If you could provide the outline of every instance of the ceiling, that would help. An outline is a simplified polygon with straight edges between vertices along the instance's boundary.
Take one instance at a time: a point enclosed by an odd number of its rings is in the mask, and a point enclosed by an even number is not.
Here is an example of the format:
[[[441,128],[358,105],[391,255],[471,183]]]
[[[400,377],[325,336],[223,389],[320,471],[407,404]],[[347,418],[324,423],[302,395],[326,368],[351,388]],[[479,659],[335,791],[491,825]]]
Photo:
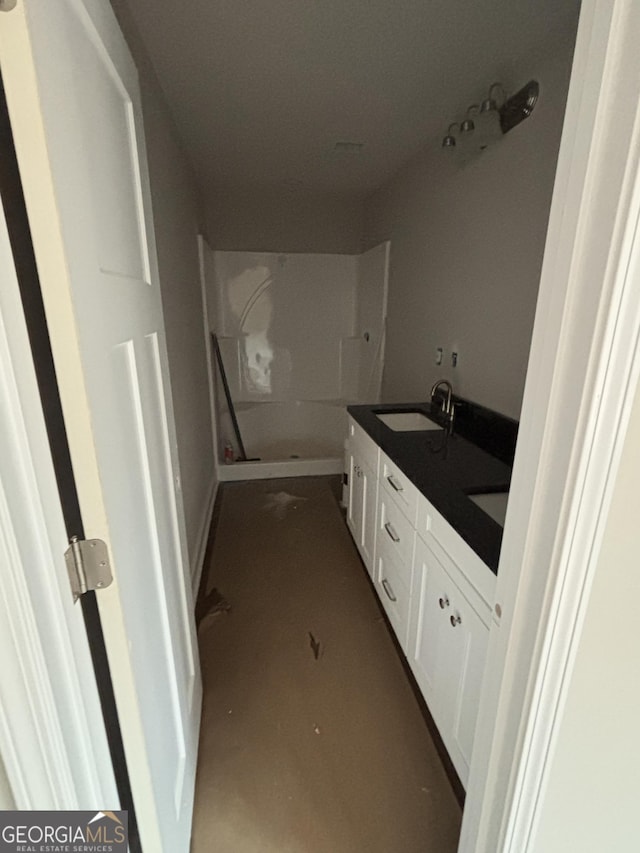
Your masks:
[[[437,145],[448,124],[460,116],[468,104],[481,98],[495,78],[517,88],[528,80],[515,72],[518,60],[572,38],[580,0],[187,0],[127,0],[184,142],[205,190],[220,187],[285,187],[321,193],[366,195],[387,180],[425,145]],[[334,151],[336,141],[365,143],[360,153]]]

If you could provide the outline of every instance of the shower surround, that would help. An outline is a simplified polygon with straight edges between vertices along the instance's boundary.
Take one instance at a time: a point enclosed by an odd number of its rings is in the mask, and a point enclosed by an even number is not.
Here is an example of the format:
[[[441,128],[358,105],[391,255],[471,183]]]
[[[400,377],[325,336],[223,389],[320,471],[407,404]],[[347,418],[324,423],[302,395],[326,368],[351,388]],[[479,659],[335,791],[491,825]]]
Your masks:
[[[379,398],[384,352],[384,334],[389,246],[386,242],[361,255],[307,254],[285,254],[254,252],[214,252],[214,293],[209,293],[209,304],[214,305],[215,328],[247,456],[260,461],[221,466],[221,479],[338,473],[342,470],[343,442],[346,431],[346,404],[367,400],[371,402]],[[216,383],[218,459],[222,463],[225,445],[231,444],[239,454],[220,381]]]

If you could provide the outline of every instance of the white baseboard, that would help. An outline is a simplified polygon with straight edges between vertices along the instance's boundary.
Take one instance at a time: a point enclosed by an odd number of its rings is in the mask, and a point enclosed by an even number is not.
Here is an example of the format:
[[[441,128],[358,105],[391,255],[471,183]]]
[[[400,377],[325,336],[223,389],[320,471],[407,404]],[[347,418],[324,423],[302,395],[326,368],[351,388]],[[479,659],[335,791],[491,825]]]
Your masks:
[[[204,560],[216,496],[219,483],[213,473],[212,478],[211,485],[205,506],[200,528],[194,557],[191,562],[191,570],[193,601],[196,602],[204,565]]]
[[[256,479],[284,478],[288,477],[333,475],[342,473],[344,464],[343,459],[337,459],[293,460],[253,462],[237,462],[231,465],[222,465],[219,469],[219,477],[222,482],[229,482]]]

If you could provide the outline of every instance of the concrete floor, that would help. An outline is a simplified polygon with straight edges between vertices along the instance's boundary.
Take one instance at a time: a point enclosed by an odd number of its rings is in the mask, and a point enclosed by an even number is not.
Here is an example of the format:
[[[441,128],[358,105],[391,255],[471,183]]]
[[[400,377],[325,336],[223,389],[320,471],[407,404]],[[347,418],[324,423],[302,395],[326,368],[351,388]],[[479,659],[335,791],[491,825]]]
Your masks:
[[[219,589],[232,606],[232,611],[204,617],[199,632],[204,684],[204,702],[191,853],[445,853],[456,851],[461,813],[334,497],[330,478],[297,478],[225,485],[206,587]],[[311,647],[310,632],[320,646],[317,660]]]

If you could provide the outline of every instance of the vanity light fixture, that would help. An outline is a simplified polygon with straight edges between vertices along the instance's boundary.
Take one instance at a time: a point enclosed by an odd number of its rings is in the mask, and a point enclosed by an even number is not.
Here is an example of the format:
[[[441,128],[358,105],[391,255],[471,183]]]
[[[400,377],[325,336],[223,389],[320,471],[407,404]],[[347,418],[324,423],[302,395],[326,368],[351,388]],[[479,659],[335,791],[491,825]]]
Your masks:
[[[482,150],[515,127],[531,114],[539,98],[539,86],[538,81],[532,80],[508,99],[501,83],[495,83],[490,86],[487,98],[478,105],[474,104],[469,107],[465,119],[459,124],[460,140],[464,141],[464,149],[476,151]],[[441,147],[450,148],[456,146],[456,139],[451,135],[452,128],[459,126],[455,122],[449,127]]]

